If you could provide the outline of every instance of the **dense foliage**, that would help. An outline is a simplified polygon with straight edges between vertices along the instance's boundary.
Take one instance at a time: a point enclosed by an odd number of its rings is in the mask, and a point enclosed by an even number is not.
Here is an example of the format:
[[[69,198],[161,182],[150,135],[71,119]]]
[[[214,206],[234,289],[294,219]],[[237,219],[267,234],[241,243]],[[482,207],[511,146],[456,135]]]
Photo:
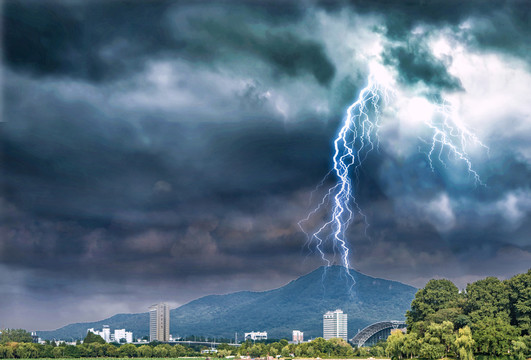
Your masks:
[[[96,343],[103,344],[105,343],[105,340],[99,335],[95,334],[91,331],[88,331],[86,336],[83,341],[84,344]]]
[[[387,341],[388,353],[397,359],[412,356],[431,359],[453,356],[466,360],[471,360],[474,353],[492,356],[509,356],[516,359],[524,359],[531,351],[531,269],[527,272],[504,281],[491,277],[477,281],[467,286],[466,291],[460,293],[455,285],[447,280],[430,280],[423,289],[418,291],[411,305],[411,310],[406,313],[408,331],[407,335],[393,334]]]
[[[83,358],[106,357],[124,357],[131,358],[135,357],[146,358],[173,358],[187,356],[198,356],[199,354],[190,348],[180,345],[158,344],[148,344],[140,345],[126,344],[122,345],[114,344],[101,344],[97,342],[77,345],[63,345],[55,346],[51,344],[17,343],[13,342],[0,346],[0,358]],[[281,355],[283,357],[320,357],[347,358],[359,355],[344,339],[337,339],[326,340],[317,337],[314,341],[300,344],[289,344],[287,340],[269,343],[248,341],[237,347],[227,344],[222,344],[217,348],[218,352],[208,356],[222,358],[229,356],[249,356],[253,358],[260,357]],[[382,355],[381,351],[372,352],[363,350],[363,354]]]
[[[3,344],[11,342],[32,342],[33,340],[31,334],[25,330],[21,329],[2,329],[0,335],[0,343]]]
[[[151,357],[164,358],[168,357],[173,358],[185,356],[196,356],[200,354],[191,349],[180,345],[158,344],[147,344],[139,346],[131,344],[127,344],[121,345],[105,343],[101,344],[97,342],[77,345],[65,345],[64,343],[58,346],[54,346],[54,344],[46,344],[24,343],[10,342],[0,346],[0,359],[13,358],[84,358],[107,357],[125,357],[129,358],[138,357],[146,358]]]

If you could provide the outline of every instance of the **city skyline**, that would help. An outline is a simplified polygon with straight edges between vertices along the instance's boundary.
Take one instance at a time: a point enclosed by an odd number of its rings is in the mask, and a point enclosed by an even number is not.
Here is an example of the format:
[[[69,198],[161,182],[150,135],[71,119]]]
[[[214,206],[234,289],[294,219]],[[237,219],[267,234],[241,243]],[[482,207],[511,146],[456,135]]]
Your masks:
[[[326,224],[331,209],[311,213],[337,180],[330,171],[333,166],[334,143],[350,105],[359,97],[376,67],[379,82],[393,85],[387,96],[383,92],[371,112],[379,114],[378,141],[357,173],[350,174],[359,210],[343,237],[349,250],[345,256],[355,270],[379,278],[394,280],[419,288],[432,278],[448,278],[461,289],[477,279],[493,276],[505,279],[527,270],[531,261],[531,157],[530,26],[524,15],[530,11],[525,1],[339,1],[172,1],[118,1],[7,0],[2,2],[2,87],[0,153],[0,305],[1,327],[52,330],[71,323],[92,322],[118,314],[143,314],[151,304],[165,302],[173,309],[207,295],[276,289],[328,263],[323,258],[339,263],[333,246],[311,242],[298,224],[312,215],[302,228],[310,233]],[[461,144],[481,183],[455,153],[430,148],[437,125],[449,118],[483,143]]]

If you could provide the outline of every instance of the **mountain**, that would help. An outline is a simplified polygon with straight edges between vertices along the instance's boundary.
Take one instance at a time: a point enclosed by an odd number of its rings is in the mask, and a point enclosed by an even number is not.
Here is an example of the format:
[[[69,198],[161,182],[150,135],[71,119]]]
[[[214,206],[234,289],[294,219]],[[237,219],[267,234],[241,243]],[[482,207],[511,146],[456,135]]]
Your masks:
[[[258,331],[267,331],[269,338],[289,338],[293,329],[304,331],[306,338],[322,336],[322,316],[326,311],[341,309],[348,314],[348,329],[349,337],[353,336],[358,330],[374,322],[386,320],[403,320],[417,289],[399,282],[375,278],[350,270],[356,282],[353,286],[344,269],[338,265],[319,268],[277,289],[261,292],[242,291],[225,295],[211,295],[200,298],[170,311],[170,333],[177,336],[197,335],[209,337],[219,337],[232,338],[236,332],[242,337],[243,332]],[[133,332],[135,337],[142,337],[149,334],[149,316],[147,312],[136,314],[119,314],[97,322],[71,324],[53,331],[39,331],[38,335],[44,339],[60,339],[83,338],[88,328],[101,328],[104,324],[109,325],[111,329],[124,328]]]

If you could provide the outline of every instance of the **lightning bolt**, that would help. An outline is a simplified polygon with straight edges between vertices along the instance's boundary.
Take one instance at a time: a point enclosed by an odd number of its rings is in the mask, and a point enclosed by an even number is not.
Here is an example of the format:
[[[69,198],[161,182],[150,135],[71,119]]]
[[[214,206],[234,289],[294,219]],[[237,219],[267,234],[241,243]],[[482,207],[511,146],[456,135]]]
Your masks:
[[[326,255],[325,246],[331,242],[334,253],[339,255],[340,263],[346,270],[350,278],[354,281],[353,277],[350,273],[350,249],[345,237],[345,231],[354,220],[355,214],[359,214],[365,225],[365,233],[369,225],[366,217],[357,203],[354,191],[355,187],[351,178],[352,171],[358,180],[361,165],[371,151],[379,148],[380,108],[382,102],[386,102],[393,93],[392,89],[377,81],[376,72],[371,70],[367,86],[361,90],[356,101],[348,107],[344,120],[334,141],[333,168],[325,177],[318,187],[322,186],[327,178],[333,173],[337,182],[328,191],[314,210],[304,219],[299,222],[299,227],[308,235],[308,244],[315,243],[315,248],[329,267],[333,263]],[[310,235],[305,229],[305,224],[324,210],[330,203],[332,204],[328,220]]]
[[[351,266],[350,261],[351,251],[345,235],[347,229],[355,220],[357,214],[365,225],[365,236],[369,225],[367,218],[356,201],[355,189],[359,181],[359,174],[362,164],[372,150],[379,150],[380,108],[398,93],[393,88],[393,82],[381,65],[372,64],[367,85],[361,90],[357,99],[348,108],[344,119],[333,143],[334,149],[332,159],[333,165],[331,170],[323,179],[314,192],[323,186],[328,178],[333,175],[336,181],[326,192],[317,206],[298,225],[307,236],[307,247],[314,245],[315,250],[320,253],[322,259],[329,267],[337,257],[354,284],[354,278],[350,272]],[[472,132],[459,122],[450,103],[444,102],[440,104],[433,104],[439,116],[427,118],[423,122],[430,130],[432,134],[429,140],[420,139],[430,147],[426,154],[431,169],[435,172],[434,161],[438,161],[446,167],[446,163],[443,159],[444,155],[451,156],[464,162],[468,171],[473,177],[476,183],[483,184],[478,173],[473,167],[466,149],[469,144],[479,145],[487,149]],[[327,256],[327,250],[331,247],[334,254],[332,259]],[[312,226],[313,221],[319,222],[324,218],[322,225]],[[307,231],[307,226],[315,230]],[[354,180],[350,175],[355,175]]]
[[[447,168],[447,163],[442,159],[446,152],[447,158],[452,157],[461,160],[465,165],[469,174],[473,177],[475,184],[485,186],[478,173],[473,166],[466,148],[473,146],[479,146],[485,149],[488,155],[489,148],[479,140],[477,136],[472,132],[468,128],[458,121],[458,117],[454,108],[451,103],[444,101],[442,103],[434,105],[439,116],[433,117],[426,119],[424,123],[432,130],[432,136],[429,141],[419,138],[423,142],[428,145],[429,149],[427,153],[427,157],[431,170],[435,172],[435,170],[433,162],[436,160]]]

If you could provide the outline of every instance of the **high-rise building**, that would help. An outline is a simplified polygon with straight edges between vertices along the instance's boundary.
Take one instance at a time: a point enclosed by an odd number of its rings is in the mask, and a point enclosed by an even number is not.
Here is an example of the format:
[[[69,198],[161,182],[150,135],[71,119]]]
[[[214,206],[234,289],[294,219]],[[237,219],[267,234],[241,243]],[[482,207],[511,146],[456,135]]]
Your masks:
[[[338,310],[326,312],[323,316],[323,337],[326,341],[332,338],[341,338],[348,341],[347,332],[347,314],[344,314],[343,311],[338,309]]]
[[[292,339],[293,343],[298,344],[303,342],[303,332],[302,332],[298,330],[293,330],[292,335]]]
[[[150,319],[150,341],[158,341],[165,342],[169,341],[169,330],[170,326],[169,322],[170,318],[169,313],[169,306],[164,303],[152,305],[149,309]]]

